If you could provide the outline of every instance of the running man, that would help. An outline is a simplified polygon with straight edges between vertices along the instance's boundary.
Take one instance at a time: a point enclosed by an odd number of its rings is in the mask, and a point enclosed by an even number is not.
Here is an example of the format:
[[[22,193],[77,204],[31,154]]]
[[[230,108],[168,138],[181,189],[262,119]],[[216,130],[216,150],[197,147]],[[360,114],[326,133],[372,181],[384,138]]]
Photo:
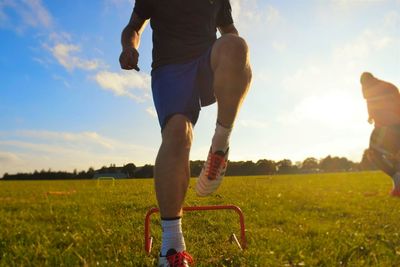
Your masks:
[[[393,182],[393,188],[391,192],[392,196],[400,197],[400,95],[398,89],[392,84],[375,78],[371,73],[366,72],[361,75],[361,82],[363,95],[367,102],[368,112],[369,117],[367,121],[375,126],[370,138],[370,145],[368,151],[368,157],[376,166],[392,178]]]
[[[182,207],[187,189],[190,175],[189,166],[189,154],[192,142],[193,128],[198,118],[201,107],[217,102],[218,108],[215,131],[208,156],[197,182],[196,191],[198,196],[206,196],[214,192],[221,183],[227,166],[229,149],[229,139],[237,113],[250,86],[251,76],[248,47],[244,39],[239,36],[233,22],[229,0],[136,0],[133,12],[129,22],[121,34],[122,52],[120,56],[121,69],[139,71],[138,62],[138,49],[142,32],[149,18],[153,34],[152,89],[154,103],[161,128],[162,142],[155,163],[155,189],[161,216],[162,238],[159,266],[189,266],[193,261],[192,257],[187,253],[181,227]],[[217,28],[222,36],[217,39],[216,34]]]

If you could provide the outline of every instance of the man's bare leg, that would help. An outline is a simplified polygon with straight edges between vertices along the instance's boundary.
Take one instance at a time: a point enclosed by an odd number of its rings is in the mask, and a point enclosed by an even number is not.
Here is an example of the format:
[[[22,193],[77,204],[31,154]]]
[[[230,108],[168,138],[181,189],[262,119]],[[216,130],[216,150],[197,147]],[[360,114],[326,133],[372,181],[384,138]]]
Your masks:
[[[225,34],[214,44],[211,55],[211,65],[214,75],[214,93],[216,97],[218,106],[217,123],[210,151],[207,160],[197,181],[196,190],[198,196],[206,196],[214,192],[219,186],[226,171],[229,148],[229,139],[236,116],[241,105],[250,86],[252,74],[250,65],[248,48],[246,42],[240,37],[234,34]]]
[[[396,170],[395,165],[393,162],[383,158],[383,157],[382,153],[370,148],[367,153],[368,159],[375,164],[377,168],[381,170],[385,173],[391,177],[396,173]]]
[[[183,115],[178,114],[171,117],[162,132],[162,143],[158,153],[155,165],[155,188],[162,221],[163,235],[161,253],[164,257],[169,249],[175,249],[177,252],[186,250],[181,227],[182,207],[188,186],[190,174],[189,161],[189,156],[192,140],[192,123]]]
[[[218,110],[217,121],[223,126],[227,128],[232,128],[233,124],[239,109],[250,86],[252,74],[250,65],[248,47],[245,41],[239,36],[232,34],[227,34],[219,38],[214,45],[211,55],[211,65],[214,72],[214,90],[218,105]]]
[[[378,169],[379,169],[391,177],[393,182],[393,187],[391,193],[392,196],[400,197],[400,172],[398,169],[399,164],[395,158],[390,159],[390,156],[388,155],[387,154],[388,158],[384,158],[384,154],[374,149],[369,148],[368,152],[368,156],[369,160],[375,164]]]

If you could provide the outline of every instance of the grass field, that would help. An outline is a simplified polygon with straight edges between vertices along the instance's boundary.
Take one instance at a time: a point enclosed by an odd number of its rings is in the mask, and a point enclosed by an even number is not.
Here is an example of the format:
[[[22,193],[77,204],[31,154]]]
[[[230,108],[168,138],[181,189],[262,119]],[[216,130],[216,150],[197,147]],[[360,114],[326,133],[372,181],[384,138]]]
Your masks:
[[[185,213],[183,224],[188,250],[194,257],[198,266],[400,266],[400,200],[387,196],[391,186],[390,179],[379,172],[364,173],[319,174],[305,175],[242,177],[227,177],[216,195],[203,199],[197,198],[190,187],[185,205],[233,204],[240,206],[245,215],[248,244],[248,250],[242,251],[228,241],[230,234],[234,232],[239,236],[239,226],[237,215],[231,211],[209,211]],[[152,180],[118,180],[113,187],[111,182],[103,181],[96,187],[96,181],[74,181],[0,182],[0,266],[155,266],[160,244],[160,232],[158,216],[154,216],[152,223],[152,234],[154,238],[154,247],[150,256],[146,255],[143,247],[144,218],[148,209],[156,205]],[[46,195],[50,191],[72,191],[70,195]]]

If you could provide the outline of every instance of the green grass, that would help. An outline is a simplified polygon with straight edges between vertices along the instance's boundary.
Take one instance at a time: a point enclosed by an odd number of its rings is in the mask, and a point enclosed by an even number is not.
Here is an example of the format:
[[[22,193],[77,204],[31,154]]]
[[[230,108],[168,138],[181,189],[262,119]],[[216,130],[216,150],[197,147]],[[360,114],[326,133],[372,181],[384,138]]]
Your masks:
[[[228,241],[232,232],[239,234],[238,216],[232,211],[218,211],[187,212],[184,217],[183,226],[188,250],[194,257],[198,266],[400,266],[400,200],[387,196],[391,186],[390,178],[378,172],[364,173],[319,174],[307,175],[242,177],[227,177],[216,195],[203,199],[197,198],[190,187],[185,205],[233,204],[240,206],[245,215],[248,244],[248,250],[242,251]],[[155,266],[160,244],[160,232],[158,216],[152,216],[152,234],[154,238],[154,246],[150,256],[146,255],[143,247],[144,218],[148,209],[156,205],[152,180],[118,180],[113,187],[111,182],[102,181],[98,188],[95,181],[70,181],[0,182],[0,266]],[[76,193],[66,196],[47,196],[45,192],[76,190]]]

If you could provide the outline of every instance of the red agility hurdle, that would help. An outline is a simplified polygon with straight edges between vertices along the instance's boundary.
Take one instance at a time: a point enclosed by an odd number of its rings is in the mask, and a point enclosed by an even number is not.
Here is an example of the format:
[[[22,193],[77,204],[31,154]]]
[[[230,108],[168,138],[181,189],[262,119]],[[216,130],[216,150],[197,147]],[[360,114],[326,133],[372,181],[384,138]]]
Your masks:
[[[215,205],[213,206],[193,206],[183,207],[183,211],[197,211],[220,210],[233,210],[238,214],[239,218],[241,234],[241,241],[240,243],[233,232],[231,238],[231,242],[235,242],[239,247],[241,249],[245,249],[247,245],[246,241],[245,230],[244,217],[243,213],[239,207],[232,205]],[[152,241],[153,239],[150,234],[150,218],[152,214],[159,212],[159,208],[151,208],[147,213],[145,219],[145,227],[144,231],[145,245],[145,251],[150,254],[152,247]]]

